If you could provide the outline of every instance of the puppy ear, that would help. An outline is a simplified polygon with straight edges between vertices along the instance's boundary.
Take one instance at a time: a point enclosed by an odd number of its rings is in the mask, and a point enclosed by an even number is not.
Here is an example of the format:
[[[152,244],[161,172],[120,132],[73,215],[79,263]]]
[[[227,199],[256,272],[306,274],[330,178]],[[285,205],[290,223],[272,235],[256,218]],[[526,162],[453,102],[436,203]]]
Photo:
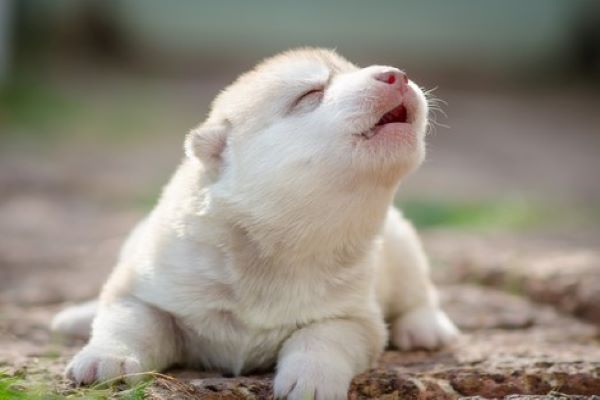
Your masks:
[[[230,123],[227,121],[218,122],[216,123],[207,121],[191,131],[186,138],[184,146],[186,155],[190,158],[201,162],[209,172],[217,172],[222,162],[222,155],[226,147],[228,133],[230,129]]]

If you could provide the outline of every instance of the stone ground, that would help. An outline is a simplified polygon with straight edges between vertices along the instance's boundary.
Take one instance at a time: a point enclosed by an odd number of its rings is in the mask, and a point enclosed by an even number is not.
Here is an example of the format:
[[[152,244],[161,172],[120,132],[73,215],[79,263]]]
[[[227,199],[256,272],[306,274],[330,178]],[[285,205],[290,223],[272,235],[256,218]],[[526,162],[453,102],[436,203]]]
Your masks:
[[[442,290],[444,306],[463,331],[463,336],[454,347],[436,352],[387,350],[376,368],[354,378],[350,399],[418,399],[493,398],[582,398],[600,394],[600,258],[597,226],[589,222],[571,233],[480,233],[448,228],[424,231],[425,242],[434,266],[434,275]],[[83,343],[52,337],[47,327],[54,313],[68,304],[94,297],[110,269],[119,245],[130,228],[143,213],[158,187],[172,171],[179,153],[179,136],[116,149],[108,147],[98,150],[94,143],[56,146],[50,151],[23,150],[18,143],[0,146],[0,371],[42,381],[59,392],[71,393],[60,373],[69,359]],[[533,133],[519,142],[523,148],[536,149],[546,125],[557,124],[555,107],[571,106],[568,96],[556,105],[552,98],[533,102],[492,98],[485,101],[456,95],[456,111],[476,109],[487,118],[470,123],[464,111],[454,124],[472,135],[453,137],[440,133],[433,138],[431,166],[425,168],[420,179],[411,178],[406,192],[435,196],[441,193],[455,198],[468,193],[496,196],[499,188],[509,187],[518,192],[539,182],[536,191],[550,197],[572,192],[576,203],[598,198],[600,186],[595,186],[595,175],[583,173],[598,165],[595,137],[585,136],[584,128],[599,122],[597,113],[587,109],[578,112],[592,119],[571,134],[581,136],[581,141],[567,140],[558,133],[553,146],[547,145],[535,166],[527,169],[529,161],[509,152],[511,138],[498,138],[505,128],[524,128]],[[145,393],[152,399],[221,399],[270,398],[271,375],[228,378],[206,372],[173,370],[156,377]],[[481,153],[457,159],[461,145],[473,144],[476,129],[486,129],[484,121],[499,111],[506,117],[504,126],[494,126],[495,137],[484,143],[501,150],[486,158],[484,145],[477,147]],[[552,164],[558,154],[571,154],[574,161],[554,175],[555,181],[542,172]],[[524,106],[542,123],[519,124]],[[593,109],[599,102],[586,101]],[[440,146],[452,149],[444,154]]]
[[[460,247],[473,248],[472,238],[457,238],[450,231],[427,234],[427,242],[433,254],[446,257],[448,264],[435,270],[437,279],[441,283],[444,307],[463,331],[463,336],[453,348],[435,352],[416,351],[412,352],[386,351],[376,368],[355,378],[350,393],[352,399],[380,398],[384,399],[405,398],[453,399],[465,396],[496,398],[515,394],[546,395],[553,392],[569,395],[600,395],[600,351],[598,330],[600,302],[589,299],[588,282],[597,296],[600,286],[591,282],[600,278],[598,271],[599,255],[571,250],[561,250],[565,269],[576,268],[582,278],[578,281],[583,287],[573,287],[572,280],[559,278],[564,270],[556,271],[551,263],[532,254],[513,254],[509,264],[494,260],[482,265],[483,272],[473,276],[466,272],[475,265],[477,255],[464,253]],[[60,388],[68,387],[60,375],[69,358],[83,343],[75,341],[65,342],[52,337],[47,328],[52,314],[62,307],[62,298],[87,297],[95,292],[100,281],[94,274],[84,277],[68,270],[57,276],[57,270],[38,273],[24,285],[28,290],[21,292],[19,299],[9,303],[6,297],[19,292],[17,285],[5,293],[0,323],[0,365],[9,372],[24,371],[33,374],[42,374]],[[225,378],[216,374],[175,370],[166,374],[176,378],[158,377],[146,391],[150,398],[163,399],[195,398],[222,399],[270,398],[271,375],[239,378]],[[535,268],[537,274],[526,274],[520,269],[515,278],[511,274],[511,265]],[[105,246],[108,254],[115,249],[119,240],[112,240]],[[561,288],[547,283],[555,280],[572,282]],[[54,302],[45,294],[45,287],[52,288]],[[456,250],[454,256],[447,254],[447,246],[451,244]],[[541,284],[548,292],[529,290]],[[504,284],[519,279],[519,287]],[[507,292],[526,287],[518,295]],[[546,274],[542,274],[540,265],[548,265]],[[569,299],[565,306],[562,299]]]

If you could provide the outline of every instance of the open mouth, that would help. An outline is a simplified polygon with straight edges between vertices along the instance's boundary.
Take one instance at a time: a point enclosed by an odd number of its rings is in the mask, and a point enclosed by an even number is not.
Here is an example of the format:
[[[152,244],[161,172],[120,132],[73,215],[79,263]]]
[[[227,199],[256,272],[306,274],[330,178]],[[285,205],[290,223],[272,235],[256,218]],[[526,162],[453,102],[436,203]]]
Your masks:
[[[375,126],[379,126],[384,125],[390,123],[407,123],[407,111],[406,107],[402,104],[400,105],[393,109],[387,113],[377,122]]]
[[[380,130],[376,128],[389,124],[396,123],[408,123],[408,115],[407,110],[403,103],[396,107],[382,116],[380,120],[375,124],[375,126],[366,132],[362,133],[362,136],[368,139],[375,135]]]

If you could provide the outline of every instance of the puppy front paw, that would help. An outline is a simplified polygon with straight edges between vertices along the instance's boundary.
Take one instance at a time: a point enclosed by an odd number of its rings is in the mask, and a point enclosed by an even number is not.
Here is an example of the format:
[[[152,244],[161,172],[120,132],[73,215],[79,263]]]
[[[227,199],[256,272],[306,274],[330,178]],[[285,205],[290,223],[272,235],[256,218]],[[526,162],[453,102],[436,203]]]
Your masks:
[[[134,375],[143,372],[141,364],[136,358],[108,350],[94,347],[88,345],[78,353],[68,365],[65,372],[66,377],[78,385],[83,384],[100,383],[114,378],[123,377],[123,380],[130,384],[137,382],[142,379],[142,375]]]
[[[459,335],[459,331],[445,313],[439,308],[426,306],[412,310],[395,320],[392,326],[391,336],[392,344],[403,350],[408,350],[420,348],[429,349],[436,349],[447,345],[453,342]]]
[[[328,359],[327,354],[295,354],[287,357],[284,362],[277,367],[277,373],[274,380],[274,399],[303,400],[347,400],[348,391],[353,375],[348,365],[333,359]]]

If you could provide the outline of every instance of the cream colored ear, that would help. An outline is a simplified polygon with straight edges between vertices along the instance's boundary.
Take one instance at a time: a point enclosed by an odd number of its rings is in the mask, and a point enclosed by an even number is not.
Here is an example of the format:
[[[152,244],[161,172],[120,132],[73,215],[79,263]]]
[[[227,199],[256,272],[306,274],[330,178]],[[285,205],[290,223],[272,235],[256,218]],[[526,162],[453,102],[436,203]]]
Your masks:
[[[216,171],[222,163],[222,155],[227,143],[227,136],[230,129],[230,124],[226,121],[219,123],[206,122],[194,129],[187,135],[184,146],[186,155],[192,159],[200,160],[208,170]]]

